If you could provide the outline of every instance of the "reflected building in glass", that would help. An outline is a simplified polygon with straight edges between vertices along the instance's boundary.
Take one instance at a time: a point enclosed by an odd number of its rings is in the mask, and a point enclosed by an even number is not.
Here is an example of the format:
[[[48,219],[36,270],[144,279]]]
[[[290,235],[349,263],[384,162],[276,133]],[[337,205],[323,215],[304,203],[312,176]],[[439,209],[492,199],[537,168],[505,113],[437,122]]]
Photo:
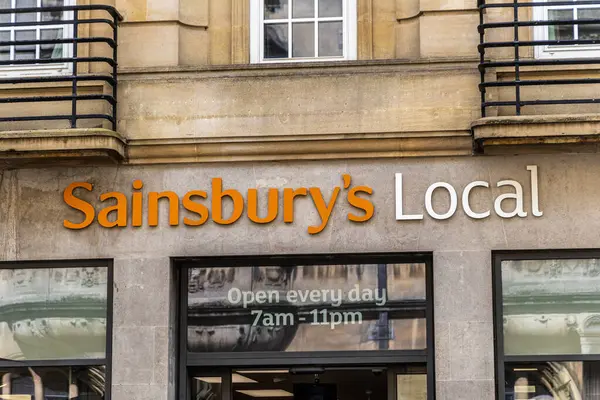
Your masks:
[[[193,352],[285,351],[290,352],[384,350],[390,349],[403,350],[425,349],[426,345],[426,327],[424,318],[425,286],[425,266],[418,264],[403,264],[393,265],[370,265],[257,266],[220,268],[192,268],[188,272],[188,349]],[[256,300],[244,307],[237,304],[238,292]],[[333,328],[337,317],[341,323]],[[268,297],[262,302],[261,294]]]

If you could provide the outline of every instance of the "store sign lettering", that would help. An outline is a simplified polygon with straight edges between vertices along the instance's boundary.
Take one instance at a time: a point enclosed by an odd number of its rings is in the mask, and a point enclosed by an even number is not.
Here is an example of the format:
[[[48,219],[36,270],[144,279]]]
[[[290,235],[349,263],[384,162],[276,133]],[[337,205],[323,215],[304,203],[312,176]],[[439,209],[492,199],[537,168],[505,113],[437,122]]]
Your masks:
[[[490,183],[486,181],[475,181],[468,184],[462,191],[461,203],[464,214],[473,219],[484,219],[490,217],[492,206],[496,215],[503,218],[527,217],[529,212],[525,211],[523,185],[515,180],[503,180],[496,183],[497,188],[505,187],[512,188],[511,192],[498,195],[489,210],[475,211],[471,206],[471,193],[477,188],[490,189]],[[430,185],[425,194],[425,210],[430,217],[437,220],[445,220],[454,216],[458,208],[458,193],[455,187],[446,182],[438,182]],[[416,214],[407,214],[404,209],[403,199],[404,195],[403,174],[399,173],[396,176],[396,220],[401,221],[409,221],[422,220],[424,216],[422,213]],[[531,214],[535,217],[541,217],[543,213],[539,206],[538,166],[528,166],[527,169],[530,173],[530,182]],[[448,209],[436,211],[433,206],[433,196],[436,191],[444,191],[450,196],[450,203]]]
[[[344,218],[353,223],[365,223],[371,220],[375,213],[375,205],[372,199],[373,187],[362,185],[352,186],[352,176],[344,174],[340,185],[329,191],[314,187],[284,188],[266,188],[266,198],[259,201],[259,189],[248,189],[245,196],[233,187],[225,189],[221,178],[212,178],[210,191],[192,190],[181,196],[172,191],[156,192],[144,192],[142,180],[134,180],[130,196],[117,191],[100,194],[97,198],[99,207],[79,197],[86,191],[94,193],[94,186],[88,182],[74,182],[64,190],[63,199],[68,206],[82,214],[82,218],[74,221],[65,218],[63,226],[73,230],[85,229],[95,223],[106,228],[141,227],[145,225],[156,228],[159,224],[159,203],[166,203],[167,219],[170,226],[200,227],[210,221],[219,225],[232,225],[244,217],[256,224],[271,224],[278,220],[286,224],[293,224],[297,218],[295,210],[298,202],[304,201],[310,203],[319,219],[316,223],[307,227],[308,234],[314,235],[324,231],[336,209],[341,209],[340,203],[345,202],[348,210]],[[498,195],[488,209],[475,211],[471,205],[471,198],[476,191],[491,190],[491,183],[484,181],[474,181],[465,186],[461,191],[460,205],[467,216],[474,219],[486,219],[494,213],[503,218],[525,217],[529,215],[524,204],[525,194],[522,184],[514,180],[503,180],[496,183],[497,188],[510,188],[509,192]],[[445,220],[455,215],[459,207],[459,191],[448,182],[438,182],[429,186],[424,195],[424,210],[432,219]],[[402,173],[397,173],[395,179],[396,207],[396,221],[417,221],[424,219],[424,212],[412,213],[404,208],[404,185]],[[531,215],[538,218],[543,215],[539,205],[538,166],[528,166],[530,181],[527,186],[531,200]],[[433,198],[444,191],[450,198],[449,206],[443,210],[435,209]],[[233,205],[231,212],[225,212],[225,202]]]

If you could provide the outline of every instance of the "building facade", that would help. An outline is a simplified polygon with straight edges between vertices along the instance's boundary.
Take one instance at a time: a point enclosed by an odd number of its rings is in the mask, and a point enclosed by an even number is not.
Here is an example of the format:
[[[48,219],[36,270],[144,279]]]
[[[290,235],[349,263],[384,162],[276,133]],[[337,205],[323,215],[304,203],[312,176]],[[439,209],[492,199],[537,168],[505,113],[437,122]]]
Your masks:
[[[256,398],[344,400],[597,399],[600,394],[600,162],[597,151],[600,134],[600,1],[412,0],[0,0],[0,398],[10,400],[70,399],[93,400],[244,400]]]

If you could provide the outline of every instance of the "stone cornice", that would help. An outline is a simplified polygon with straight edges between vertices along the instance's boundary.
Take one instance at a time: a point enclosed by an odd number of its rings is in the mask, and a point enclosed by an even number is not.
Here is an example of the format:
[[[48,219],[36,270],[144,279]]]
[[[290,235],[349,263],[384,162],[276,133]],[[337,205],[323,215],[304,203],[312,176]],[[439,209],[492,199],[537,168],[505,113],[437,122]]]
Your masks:
[[[515,148],[515,146],[568,145],[587,145],[600,143],[600,114],[573,114],[569,115],[506,116],[481,118],[471,125],[478,152],[488,153],[491,148]]]
[[[125,156],[125,140],[118,134],[110,130],[97,128],[98,129],[58,129],[23,131],[10,131],[0,132],[0,166],[10,167],[22,165],[34,165],[42,163],[63,160],[70,162],[74,160],[108,160],[112,162],[120,162]]]
[[[276,161],[283,160],[310,160],[333,159],[439,156],[472,155],[472,140],[469,131],[457,131],[450,135],[448,132],[438,133],[348,135],[321,135],[313,136],[242,138],[186,139],[133,140],[128,143],[127,154],[127,164],[150,164],[204,162]]]

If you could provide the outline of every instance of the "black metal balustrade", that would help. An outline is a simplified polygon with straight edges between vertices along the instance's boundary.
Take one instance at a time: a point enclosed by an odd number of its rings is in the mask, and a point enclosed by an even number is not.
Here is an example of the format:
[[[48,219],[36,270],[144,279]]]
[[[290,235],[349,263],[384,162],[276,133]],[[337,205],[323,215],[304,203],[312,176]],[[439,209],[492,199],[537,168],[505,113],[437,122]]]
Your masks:
[[[118,26],[121,16],[114,7],[105,5],[78,5],[71,6],[0,9],[0,21],[9,21],[0,23],[0,35],[5,32],[4,37],[10,36],[10,40],[0,40],[0,72],[5,72],[0,79],[0,89],[6,89],[7,85],[34,84],[32,96],[22,96],[23,90],[16,91],[20,95],[0,97],[0,104],[34,103],[27,115],[11,116],[0,115],[0,122],[43,121],[68,120],[71,128],[78,128],[78,121],[95,119],[108,121],[116,131],[117,77],[117,36]],[[70,102],[70,113],[43,115],[38,111],[45,109],[37,103]],[[45,38],[38,32],[35,39],[20,40],[16,34],[25,30],[40,32],[46,27],[51,27],[57,32],[69,32],[54,38]],[[50,67],[57,64],[65,66],[62,72],[49,74],[32,72],[27,74],[19,73],[19,68],[36,67]],[[81,112],[80,103],[90,101],[99,101],[107,103],[109,107],[103,107],[101,112],[89,113]],[[108,84],[108,90],[103,90],[97,94],[82,94],[81,82],[95,82],[103,85]],[[70,94],[60,95],[44,95],[44,92],[51,93],[53,84],[71,82]],[[99,30],[107,34],[99,36],[80,34],[84,25],[93,26],[103,25],[108,28]],[[48,53],[48,49],[53,49],[53,45],[61,45],[62,53],[59,57]],[[87,54],[83,55],[81,44],[88,44]],[[84,63],[90,68],[77,68]],[[100,52],[102,56],[89,55]]]
[[[523,107],[530,106],[588,104],[600,103],[600,98],[571,98],[571,96],[559,96],[562,98],[548,98],[524,99],[523,87],[561,87],[565,90],[573,85],[583,85],[600,84],[600,78],[590,77],[580,77],[580,74],[573,74],[569,77],[548,78],[537,78],[526,73],[536,67],[553,67],[554,73],[561,66],[587,65],[596,68],[600,61],[600,57],[570,58],[535,58],[531,53],[525,58],[520,50],[531,50],[538,46],[568,46],[574,50],[583,46],[599,46],[597,50],[600,51],[600,38],[548,39],[539,40],[532,33],[534,27],[580,27],[594,25],[600,29],[600,18],[574,18],[564,19],[556,18],[541,20],[523,20],[521,10],[529,10],[531,16],[534,9],[543,7],[578,6],[600,6],[600,0],[554,1],[525,1],[515,0],[502,3],[498,0],[488,3],[484,0],[478,0],[480,23],[478,27],[480,42],[478,49],[480,56],[479,70],[481,78],[479,88],[481,95],[481,111],[484,118],[489,107],[514,107],[516,115],[521,115]],[[488,88],[508,88],[513,95],[507,99],[492,101],[488,100]],[[507,68],[515,79],[504,78],[497,81],[494,74],[487,73],[496,68]],[[498,34],[501,29],[511,29],[512,41],[487,41],[490,36],[503,37]],[[491,49],[503,49],[509,49],[512,55],[509,59],[504,57],[496,58],[490,56]],[[506,21],[486,22],[486,16],[492,12],[495,18],[501,15],[508,17]],[[530,29],[528,37],[523,40],[523,28]],[[549,90],[539,90],[540,97],[548,96]],[[594,92],[600,94],[600,85]]]

